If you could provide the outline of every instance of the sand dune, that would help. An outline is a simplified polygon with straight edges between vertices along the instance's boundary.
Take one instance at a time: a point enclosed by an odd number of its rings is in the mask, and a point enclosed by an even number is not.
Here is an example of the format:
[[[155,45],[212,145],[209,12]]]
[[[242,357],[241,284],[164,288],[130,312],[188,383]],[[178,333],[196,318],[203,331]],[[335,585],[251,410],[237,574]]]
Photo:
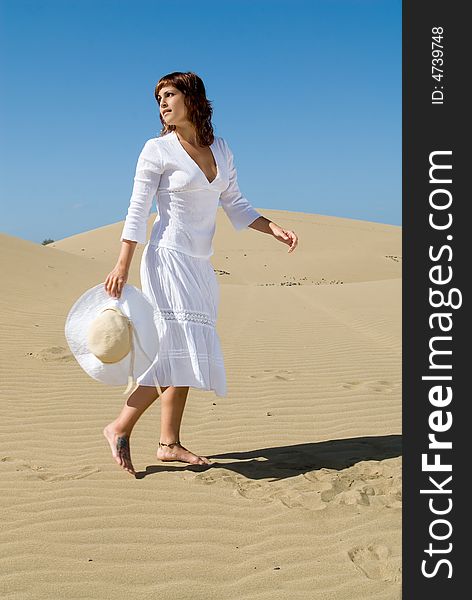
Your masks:
[[[136,480],[115,465],[101,428],[118,414],[123,402],[122,388],[104,386],[86,375],[70,353],[64,335],[64,320],[71,306],[85,290],[103,281],[117,259],[122,221],[43,246],[0,233],[1,269],[0,316],[3,341],[0,352],[2,516],[1,579],[2,599],[116,598],[119,593],[134,599],[225,600],[399,600],[401,588],[401,228],[362,221],[263,209],[263,214],[300,235],[299,247],[289,255],[285,245],[251,230],[236,233],[220,208],[212,262],[220,282],[221,296],[218,323],[228,377],[228,398],[191,388],[182,425],[182,444],[212,459],[212,468],[160,462],[155,456],[159,433],[159,402],[154,403],[137,424],[131,440],[133,461],[138,473]],[[144,247],[138,244],[128,282],[139,287],[139,261]]]

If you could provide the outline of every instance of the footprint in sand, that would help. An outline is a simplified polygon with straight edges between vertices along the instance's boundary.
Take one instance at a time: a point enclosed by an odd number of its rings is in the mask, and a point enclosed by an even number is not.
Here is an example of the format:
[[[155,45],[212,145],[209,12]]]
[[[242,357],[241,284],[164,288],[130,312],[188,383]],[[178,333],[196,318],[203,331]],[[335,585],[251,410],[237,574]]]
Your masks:
[[[292,381],[296,378],[289,376],[294,372],[290,370],[279,369],[281,370],[264,369],[258,373],[248,376],[252,379],[255,379],[264,381],[277,380],[288,381]]]
[[[385,258],[387,258],[395,262],[400,262],[398,261],[402,260],[402,256],[392,255],[385,255]]]
[[[48,362],[53,361],[72,362],[74,358],[69,349],[61,346],[53,346],[51,347],[44,348],[37,352],[28,352],[27,355],[38,359],[44,361]]]
[[[352,381],[342,382],[338,385],[343,389],[358,391],[356,390],[363,391],[379,393],[390,393],[399,385],[387,380],[381,380],[361,381],[355,380],[357,381]]]
[[[391,556],[391,552],[389,548],[382,544],[373,543],[366,546],[356,546],[348,551],[348,555],[353,564],[369,579],[391,582],[401,582],[402,573],[401,568],[401,558]]]
[[[17,463],[11,466],[14,466],[16,472],[24,472],[28,480],[29,479],[37,479],[48,482],[75,480],[84,478],[100,472],[100,469],[92,466],[85,466],[78,469],[76,471],[62,474],[54,473],[49,467],[35,463],[12,457],[2,457],[1,462]]]
[[[340,471],[332,469],[322,469],[305,473],[304,478],[317,486],[324,485],[322,489],[318,487],[322,501],[333,507],[341,505],[350,505],[380,508],[402,509],[402,481],[401,462],[398,457],[381,461],[362,461],[350,467]]]
[[[239,495],[253,502],[264,504],[279,502],[288,508],[297,508],[313,512],[326,509],[335,510],[351,506],[354,511],[384,509],[402,509],[401,457],[397,457],[380,461],[371,460],[358,462],[351,467],[341,470],[323,468],[310,471],[310,465],[304,466],[299,457],[292,466],[282,455],[277,462],[262,461],[265,465],[264,480],[260,476],[260,466],[252,461],[246,464],[245,472],[233,472],[229,464],[227,470],[222,463],[219,469],[199,473],[187,472],[179,474],[185,480],[197,485],[214,485],[230,488],[234,495]]]
[[[326,505],[312,485],[309,490],[306,480],[303,484],[298,478],[297,483],[288,480],[281,483],[269,481],[254,481],[242,475],[221,471],[213,474],[209,473],[185,474],[183,478],[199,485],[207,485],[218,484],[232,489],[233,495],[238,495],[258,504],[270,504],[278,501],[288,508],[297,508],[310,511],[323,510]]]
[[[201,473],[185,473],[183,478],[199,485],[218,485],[231,488],[233,492],[251,501],[265,504],[277,501],[289,508],[298,508],[312,512],[326,509],[335,510],[341,506],[350,506],[354,509],[402,509],[401,486],[401,461],[397,458],[381,461],[362,461],[351,467],[340,471],[325,468],[300,474],[300,469],[293,470],[289,468],[285,469],[287,477],[276,480],[272,477],[280,477],[281,473],[275,466],[273,475],[269,471],[265,480],[255,480],[250,476],[228,471],[223,469]]]
[[[339,478],[334,480],[331,485],[331,488],[321,493],[321,499],[326,503],[332,502],[339,505],[360,505],[369,506],[370,502],[368,496],[364,490],[350,489],[350,487],[354,484],[354,480],[350,480],[347,478],[343,479]]]

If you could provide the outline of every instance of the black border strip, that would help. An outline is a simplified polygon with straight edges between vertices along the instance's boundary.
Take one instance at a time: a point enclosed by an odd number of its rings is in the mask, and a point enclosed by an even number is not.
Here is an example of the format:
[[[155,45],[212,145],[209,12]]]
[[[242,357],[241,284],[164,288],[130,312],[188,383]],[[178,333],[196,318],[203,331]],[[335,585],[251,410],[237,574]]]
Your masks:
[[[470,495],[466,488],[470,476],[466,464],[472,457],[466,442],[471,436],[466,409],[471,397],[466,380],[467,328],[472,329],[467,321],[466,271],[471,252],[467,243],[472,234],[466,217],[470,196],[466,183],[469,168],[466,142],[470,120],[465,89],[471,70],[465,59],[472,31],[465,15],[465,4],[452,1],[411,1],[403,1],[403,343],[403,422],[404,444],[403,480],[403,598],[416,600],[420,598],[453,600],[469,594],[466,579],[466,539],[469,520],[464,511]],[[442,72],[432,70],[433,50],[433,37],[441,32],[435,28],[442,28],[442,38],[438,40],[443,52],[442,76],[436,80],[431,76]],[[432,433],[444,446],[435,449],[428,447]],[[432,471],[435,461],[440,462],[442,470]],[[430,172],[431,163],[439,165]]]

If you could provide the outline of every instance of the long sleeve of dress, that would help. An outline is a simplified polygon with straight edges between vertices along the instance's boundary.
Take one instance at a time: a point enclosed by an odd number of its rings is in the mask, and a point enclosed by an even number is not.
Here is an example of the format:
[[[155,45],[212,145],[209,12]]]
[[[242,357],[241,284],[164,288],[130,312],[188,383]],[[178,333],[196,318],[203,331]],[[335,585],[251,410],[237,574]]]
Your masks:
[[[226,214],[230,220],[234,228],[238,231],[247,227],[256,219],[262,215],[254,209],[248,201],[242,194],[239,188],[237,178],[237,171],[234,162],[233,154],[225,140],[225,146],[229,172],[229,184],[226,190],[223,191],[220,196],[220,203]]]
[[[121,236],[121,241],[126,240],[136,241],[142,244],[146,244],[147,234],[147,221],[151,210],[153,198],[157,191],[163,170],[162,161],[158,146],[154,140],[150,139],[145,144],[138,158],[131,197],[127,214]]]

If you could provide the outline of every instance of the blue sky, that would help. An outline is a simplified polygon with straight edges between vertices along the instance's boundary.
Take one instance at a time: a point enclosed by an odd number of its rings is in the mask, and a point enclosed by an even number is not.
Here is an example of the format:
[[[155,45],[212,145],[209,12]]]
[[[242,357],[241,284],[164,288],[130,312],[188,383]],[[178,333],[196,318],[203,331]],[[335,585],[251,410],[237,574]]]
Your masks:
[[[213,107],[214,133],[225,138],[234,152],[240,188],[254,208],[281,209],[401,225],[401,0],[225,0],[196,2],[192,0],[0,0],[0,196],[3,208],[0,231],[39,243],[46,238],[59,239],[125,219],[130,197],[137,157],[145,141],[159,133],[161,126],[153,89],[160,77],[172,71],[195,71],[203,80]]]

